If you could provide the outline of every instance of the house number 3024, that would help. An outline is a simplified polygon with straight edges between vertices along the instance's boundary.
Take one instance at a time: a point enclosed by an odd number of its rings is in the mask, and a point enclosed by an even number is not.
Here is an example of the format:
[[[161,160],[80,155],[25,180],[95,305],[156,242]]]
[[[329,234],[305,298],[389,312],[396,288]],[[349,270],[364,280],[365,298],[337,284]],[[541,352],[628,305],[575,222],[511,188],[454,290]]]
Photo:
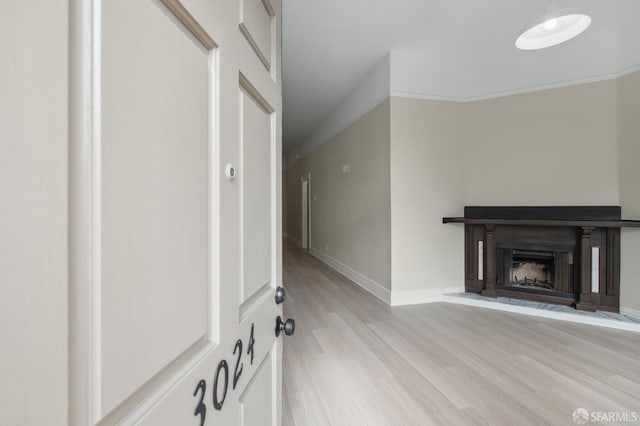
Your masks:
[[[229,366],[227,361],[224,359],[219,362],[213,376],[213,390],[212,401],[214,409],[221,410],[224,404],[227,395],[229,384]],[[204,426],[207,410],[207,406],[205,402],[205,398],[207,387],[207,381],[202,378],[197,385],[193,394],[199,401],[194,411],[194,416],[200,417],[200,426]],[[242,375],[244,363],[241,361],[243,354],[243,341],[238,339],[234,347],[233,354],[235,357],[235,365],[232,380],[232,390],[235,390],[237,383]],[[246,355],[250,356],[250,365],[253,365],[255,340],[254,335],[254,324],[252,324],[247,346]]]

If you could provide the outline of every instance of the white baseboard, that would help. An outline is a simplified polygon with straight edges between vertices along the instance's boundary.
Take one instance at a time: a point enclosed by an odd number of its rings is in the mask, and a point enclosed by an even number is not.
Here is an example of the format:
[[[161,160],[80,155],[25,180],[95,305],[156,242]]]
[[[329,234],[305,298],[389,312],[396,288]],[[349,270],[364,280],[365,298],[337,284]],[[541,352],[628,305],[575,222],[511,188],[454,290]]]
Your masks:
[[[632,318],[638,320],[640,320],[640,310],[620,306],[620,313],[624,315]]]
[[[444,300],[443,294],[463,292],[465,287],[440,287],[438,288],[423,289],[402,291],[391,291],[391,306],[398,306],[439,302]]]
[[[377,282],[365,276],[359,272],[344,264],[330,256],[312,247],[311,246],[309,253],[323,262],[333,269],[345,276],[364,289],[379,299],[388,304],[390,304],[391,297],[389,290]]]

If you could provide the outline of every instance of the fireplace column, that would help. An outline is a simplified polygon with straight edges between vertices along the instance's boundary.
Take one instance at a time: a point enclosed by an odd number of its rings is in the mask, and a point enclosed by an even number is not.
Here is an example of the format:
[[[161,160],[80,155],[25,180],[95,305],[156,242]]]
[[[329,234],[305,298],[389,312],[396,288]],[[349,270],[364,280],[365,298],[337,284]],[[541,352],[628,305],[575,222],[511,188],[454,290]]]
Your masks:
[[[576,305],[577,310],[596,311],[596,305],[592,303],[592,259],[591,238],[594,227],[581,227],[582,231],[580,251],[580,278],[581,286],[580,297]]]
[[[495,224],[485,224],[485,239],[484,256],[486,268],[485,282],[486,283],[485,288],[482,292],[483,296],[497,298],[496,283],[496,246],[494,232]]]

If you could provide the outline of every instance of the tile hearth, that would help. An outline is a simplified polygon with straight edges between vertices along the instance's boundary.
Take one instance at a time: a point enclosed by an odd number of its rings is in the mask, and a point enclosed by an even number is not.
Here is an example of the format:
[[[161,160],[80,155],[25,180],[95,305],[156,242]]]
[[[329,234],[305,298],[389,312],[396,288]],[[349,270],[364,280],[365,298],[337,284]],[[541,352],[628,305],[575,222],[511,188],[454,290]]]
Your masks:
[[[569,321],[640,332],[640,319],[618,313],[599,311],[594,312],[580,311],[568,306],[531,301],[505,297],[492,298],[473,293],[462,292],[458,293],[445,294],[443,297],[444,301],[452,303],[484,307],[494,309],[520,313],[542,317],[552,318]]]

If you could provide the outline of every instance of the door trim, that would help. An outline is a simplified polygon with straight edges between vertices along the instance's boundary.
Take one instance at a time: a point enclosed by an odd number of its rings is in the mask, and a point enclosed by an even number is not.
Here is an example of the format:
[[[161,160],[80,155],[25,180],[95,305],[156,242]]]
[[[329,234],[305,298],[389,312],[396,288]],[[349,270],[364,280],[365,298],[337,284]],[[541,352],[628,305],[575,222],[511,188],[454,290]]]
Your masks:
[[[95,391],[100,385],[99,378],[94,375],[97,370],[98,360],[94,358],[96,340],[94,330],[96,319],[94,296],[97,288],[94,278],[97,238],[92,232],[95,219],[93,196],[95,192],[94,172],[95,160],[95,138],[97,133],[96,112],[95,74],[96,42],[94,38],[95,2],[86,0],[70,0],[70,46],[69,85],[70,89],[69,138],[69,363],[69,421],[71,425],[93,425],[100,414]]]

